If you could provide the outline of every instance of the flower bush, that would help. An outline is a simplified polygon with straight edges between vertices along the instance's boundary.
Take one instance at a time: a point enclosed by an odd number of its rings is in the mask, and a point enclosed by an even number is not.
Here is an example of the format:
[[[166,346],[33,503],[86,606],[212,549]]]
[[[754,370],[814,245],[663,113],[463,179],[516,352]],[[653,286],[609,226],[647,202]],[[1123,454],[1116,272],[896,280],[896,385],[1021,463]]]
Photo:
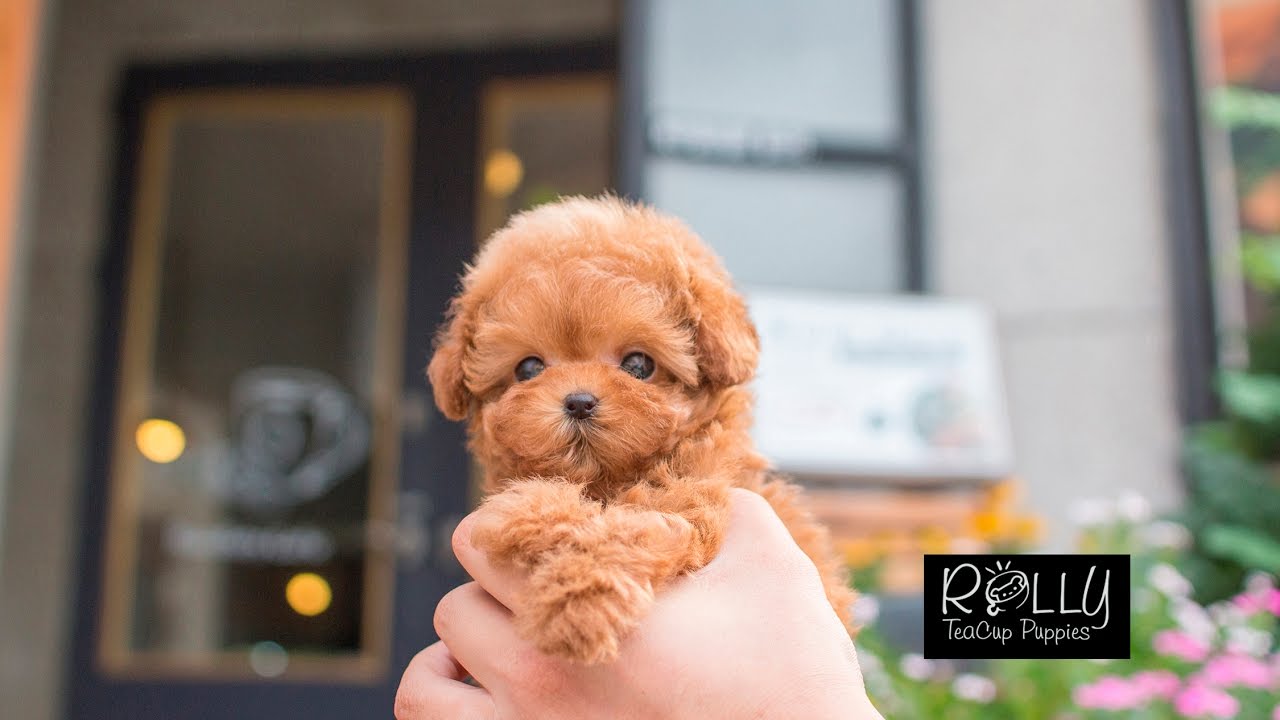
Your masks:
[[[1188,545],[1186,528],[1163,521],[1144,522],[1147,511],[1132,499],[1111,505],[1107,513],[1082,513],[1078,520],[1087,523],[1081,543],[1092,552],[1133,552],[1130,660],[1006,660],[977,663],[934,662],[915,654],[897,654],[875,630],[875,601],[867,599],[860,602],[859,614],[869,626],[858,639],[869,690],[885,717],[923,720],[943,717],[952,720],[975,718],[1045,720],[1204,718],[1238,718],[1242,720],[1280,720],[1280,649],[1276,641],[1280,620],[1280,593],[1273,575],[1255,571],[1233,597],[1204,607],[1194,599],[1192,583],[1175,567]]]
[[[1190,598],[1191,585],[1171,566],[1159,564],[1149,571],[1145,601],[1154,607],[1137,613],[1146,618],[1146,627],[1160,627],[1151,635],[1149,647],[1135,648],[1134,659],[1108,668],[1108,673],[1073,688],[1071,701],[1081,711],[1102,711],[1101,717],[1184,718],[1280,718],[1280,652],[1275,651],[1273,639],[1280,614],[1280,592],[1269,575],[1254,574],[1245,590],[1233,598],[1204,608]]]

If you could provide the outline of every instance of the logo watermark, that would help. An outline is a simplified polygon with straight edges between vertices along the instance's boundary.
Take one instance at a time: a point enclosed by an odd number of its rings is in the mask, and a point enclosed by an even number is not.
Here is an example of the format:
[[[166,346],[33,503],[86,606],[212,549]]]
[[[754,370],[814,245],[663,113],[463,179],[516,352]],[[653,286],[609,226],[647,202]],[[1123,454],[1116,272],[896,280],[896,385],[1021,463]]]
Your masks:
[[[1017,658],[1128,658],[1130,654],[1129,591],[1129,555],[927,555],[924,559],[925,581],[924,606],[924,654],[925,658],[976,659]]]

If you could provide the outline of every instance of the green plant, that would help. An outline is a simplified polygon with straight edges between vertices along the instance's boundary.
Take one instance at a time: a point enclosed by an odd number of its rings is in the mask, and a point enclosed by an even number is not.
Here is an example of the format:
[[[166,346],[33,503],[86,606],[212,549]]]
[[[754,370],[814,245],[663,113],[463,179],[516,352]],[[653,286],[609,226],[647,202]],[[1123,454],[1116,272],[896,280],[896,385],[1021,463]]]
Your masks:
[[[1223,371],[1216,382],[1224,418],[1190,429],[1183,453],[1189,496],[1181,519],[1193,533],[1193,545],[1182,565],[1195,587],[1198,600],[1208,603],[1231,595],[1251,569],[1280,573],[1280,479],[1276,479],[1280,458],[1280,235],[1245,234],[1241,247],[1241,268],[1250,288],[1255,318],[1245,338],[1249,357],[1246,367]],[[1244,196],[1263,179],[1280,171],[1280,96],[1247,88],[1229,87],[1214,92],[1210,106],[1213,117],[1231,132],[1237,185]]]

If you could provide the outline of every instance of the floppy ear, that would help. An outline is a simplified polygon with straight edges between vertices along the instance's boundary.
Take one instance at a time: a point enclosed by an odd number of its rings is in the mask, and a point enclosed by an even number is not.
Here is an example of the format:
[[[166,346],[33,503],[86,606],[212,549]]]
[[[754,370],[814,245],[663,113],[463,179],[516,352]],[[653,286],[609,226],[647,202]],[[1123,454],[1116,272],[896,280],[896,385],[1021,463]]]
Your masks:
[[[466,348],[470,345],[474,322],[474,313],[464,300],[465,293],[451,300],[445,321],[435,338],[435,349],[427,370],[436,405],[448,419],[457,421],[467,418],[473,397],[465,384],[463,361]]]
[[[694,258],[690,265],[690,291],[693,297],[695,321],[695,342],[701,376],[711,385],[725,387],[745,383],[753,377],[757,366],[759,347],[757,331],[748,314],[746,304],[714,257]]]

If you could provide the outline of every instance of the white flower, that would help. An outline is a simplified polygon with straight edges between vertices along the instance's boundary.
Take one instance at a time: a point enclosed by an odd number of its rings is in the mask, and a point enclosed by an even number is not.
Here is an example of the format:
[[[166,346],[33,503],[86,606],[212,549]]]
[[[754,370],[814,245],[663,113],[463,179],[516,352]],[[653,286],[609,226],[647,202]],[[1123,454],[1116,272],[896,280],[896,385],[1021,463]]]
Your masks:
[[[860,668],[864,674],[882,671],[884,666],[879,656],[872,652],[864,650],[860,648],[856,648]]]
[[[959,698],[979,703],[988,703],[995,699],[996,692],[996,684],[988,678],[983,676],[969,673],[962,673],[956,677],[952,685],[952,691]]]
[[[1187,528],[1179,523],[1168,521],[1158,521],[1147,524],[1139,530],[1139,535],[1144,544],[1153,549],[1167,549],[1178,550],[1185,549],[1190,546],[1192,538],[1191,534]]]
[[[1138,493],[1130,490],[1121,494],[1116,504],[1116,508],[1120,517],[1128,522],[1136,524],[1147,521],[1151,515],[1151,504],[1145,497]]]
[[[859,626],[866,626],[874,624],[878,617],[880,608],[878,601],[874,596],[867,594],[860,594],[854,602],[852,608],[852,616]]]
[[[1247,620],[1247,614],[1230,602],[1217,602],[1207,608],[1210,616],[1219,627],[1230,628],[1243,625]]]
[[[1204,608],[1191,600],[1180,599],[1174,599],[1171,615],[1181,630],[1206,645],[1211,645],[1217,634],[1217,626]]]
[[[1170,564],[1161,562],[1154,565],[1148,570],[1147,579],[1148,583],[1158,591],[1171,599],[1177,600],[1187,598],[1193,589],[1189,580]]]
[[[1148,583],[1169,598],[1175,599],[1188,597],[1192,590],[1191,583],[1172,566],[1166,563],[1157,563],[1149,569],[1147,577]]]
[[[1074,524],[1080,527],[1090,527],[1104,524],[1113,518],[1113,509],[1106,501],[1094,498],[1079,499],[1071,505],[1068,512],[1069,517]]]
[[[893,682],[886,672],[882,661],[878,655],[860,648],[856,650],[860,669],[867,687],[881,702],[893,704],[898,700],[895,694]]]
[[[1245,590],[1248,594],[1255,595],[1262,595],[1266,593],[1275,586],[1275,578],[1268,573],[1256,570],[1249,573],[1246,578],[1245,585]]]
[[[917,654],[909,653],[903,655],[900,661],[900,671],[907,677],[913,680],[922,681],[929,679],[933,674],[935,670],[935,663]]]
[[[1255,657],[1265,657],[1271,649],[1271,636],[1269,632],[1242,625],[1229,628],[1227,632],[1228,636],[1226,644],[1228,651],[1245,654]]]

